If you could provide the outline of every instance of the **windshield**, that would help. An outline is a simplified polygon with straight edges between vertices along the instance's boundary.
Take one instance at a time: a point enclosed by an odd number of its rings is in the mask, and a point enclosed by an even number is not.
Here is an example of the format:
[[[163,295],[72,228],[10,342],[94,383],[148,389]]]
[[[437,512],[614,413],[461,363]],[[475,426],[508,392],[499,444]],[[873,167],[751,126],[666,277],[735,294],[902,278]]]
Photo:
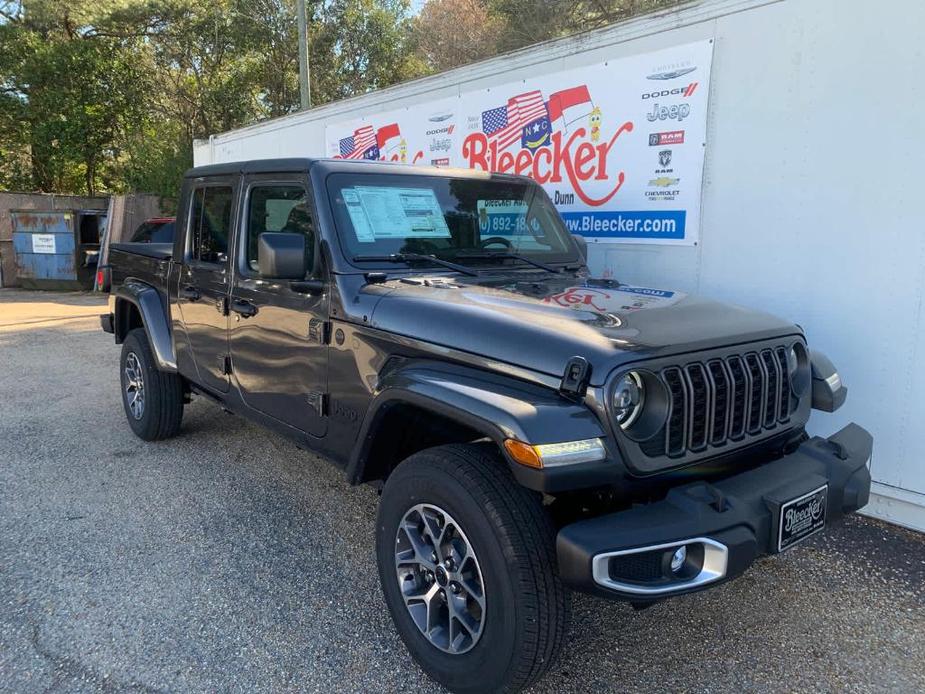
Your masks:
[[[492,255],[516,254],[545,262],[579,262],[577,251],[558,214],[541,188],[533,183],[491,178],[458,178],[422,175],[334,174],[328,178],[327,186],[339,235],[348,259],[399,254],[424,254],[463,263],[492,261]]]

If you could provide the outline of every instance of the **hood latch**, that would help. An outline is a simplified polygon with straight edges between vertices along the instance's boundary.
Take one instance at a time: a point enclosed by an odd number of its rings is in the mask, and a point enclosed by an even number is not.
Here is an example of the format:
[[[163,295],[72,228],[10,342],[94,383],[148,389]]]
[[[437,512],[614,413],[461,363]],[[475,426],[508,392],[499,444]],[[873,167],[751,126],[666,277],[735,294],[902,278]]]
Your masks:
[[[592,368],[590,363],[584,357],[578,356],[574,356],[567,362],[559,388],[560,394],[571,399],[582,399],[586,393],[590,380]]]

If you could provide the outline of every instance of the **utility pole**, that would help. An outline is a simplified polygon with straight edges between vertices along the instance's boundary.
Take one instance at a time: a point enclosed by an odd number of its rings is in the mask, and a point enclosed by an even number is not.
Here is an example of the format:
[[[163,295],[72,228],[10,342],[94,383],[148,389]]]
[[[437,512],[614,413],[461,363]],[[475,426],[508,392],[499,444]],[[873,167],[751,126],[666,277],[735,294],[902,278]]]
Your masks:
[[[297,0],[296,4],[298,17],[299,51],[300,102],[302,111],[311,108],[311,101],[309,77],[308,50],[308,37],[306,11],[306,5],[305,0]]]

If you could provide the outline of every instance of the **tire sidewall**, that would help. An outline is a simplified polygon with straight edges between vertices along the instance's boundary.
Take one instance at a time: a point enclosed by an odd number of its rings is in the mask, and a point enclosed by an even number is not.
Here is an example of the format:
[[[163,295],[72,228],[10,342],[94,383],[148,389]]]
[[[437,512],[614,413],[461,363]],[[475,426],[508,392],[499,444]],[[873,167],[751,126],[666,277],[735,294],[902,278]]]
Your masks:
[[[518,624],[521,607],[516,584],[517,567],[509,561],[514,552],[504,546],[508,539],[500,537],[492,516],[497,510],[484,505],[455,477],[442,469],[440,457],[434,456],[431,461],[420,460],[413,470],[396,470],[383,493],[377,524],[377,560],[383,592],[401,637],[417,661],[440,681],[456,691],[493,689],[507,679],[519,641]],[[485,591],[486,619],[480,639],[470,651],[459,655],[447,654],[432,645],[420,631],[409,614],[400,591],[395,569],[395,539],[399,523],[410,508],[419,503],[433,504],[445,510],[455,519],[473,547],[481,569]]]
[[[155,414],[159,405],[160,394],[157,390],[157,375],[154,371],[150,349],[147,344],[147,338],[143,333],[139,336],[138,331],[133,330],[126,338],[123,344],[120,359],[120,394],[127,421],[135,434],[144,439],[154,436],[158,424]],[[134,353],[140,365],[144,382],[144,407],[141,419],[136,419],[132,413],[126,397],[126,379],[125,368],[128,355]]]

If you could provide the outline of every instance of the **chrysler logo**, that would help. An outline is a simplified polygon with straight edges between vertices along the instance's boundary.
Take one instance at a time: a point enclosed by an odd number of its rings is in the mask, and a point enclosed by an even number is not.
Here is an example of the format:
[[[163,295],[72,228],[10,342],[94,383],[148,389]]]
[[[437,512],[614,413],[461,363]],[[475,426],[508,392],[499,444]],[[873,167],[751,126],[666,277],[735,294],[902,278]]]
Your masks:
[[[688,74],[696,70],[696,66],[691,67],[687,67],[669,71],[658,72],[648,75],[645,79],[654,80],[671,80]]]

